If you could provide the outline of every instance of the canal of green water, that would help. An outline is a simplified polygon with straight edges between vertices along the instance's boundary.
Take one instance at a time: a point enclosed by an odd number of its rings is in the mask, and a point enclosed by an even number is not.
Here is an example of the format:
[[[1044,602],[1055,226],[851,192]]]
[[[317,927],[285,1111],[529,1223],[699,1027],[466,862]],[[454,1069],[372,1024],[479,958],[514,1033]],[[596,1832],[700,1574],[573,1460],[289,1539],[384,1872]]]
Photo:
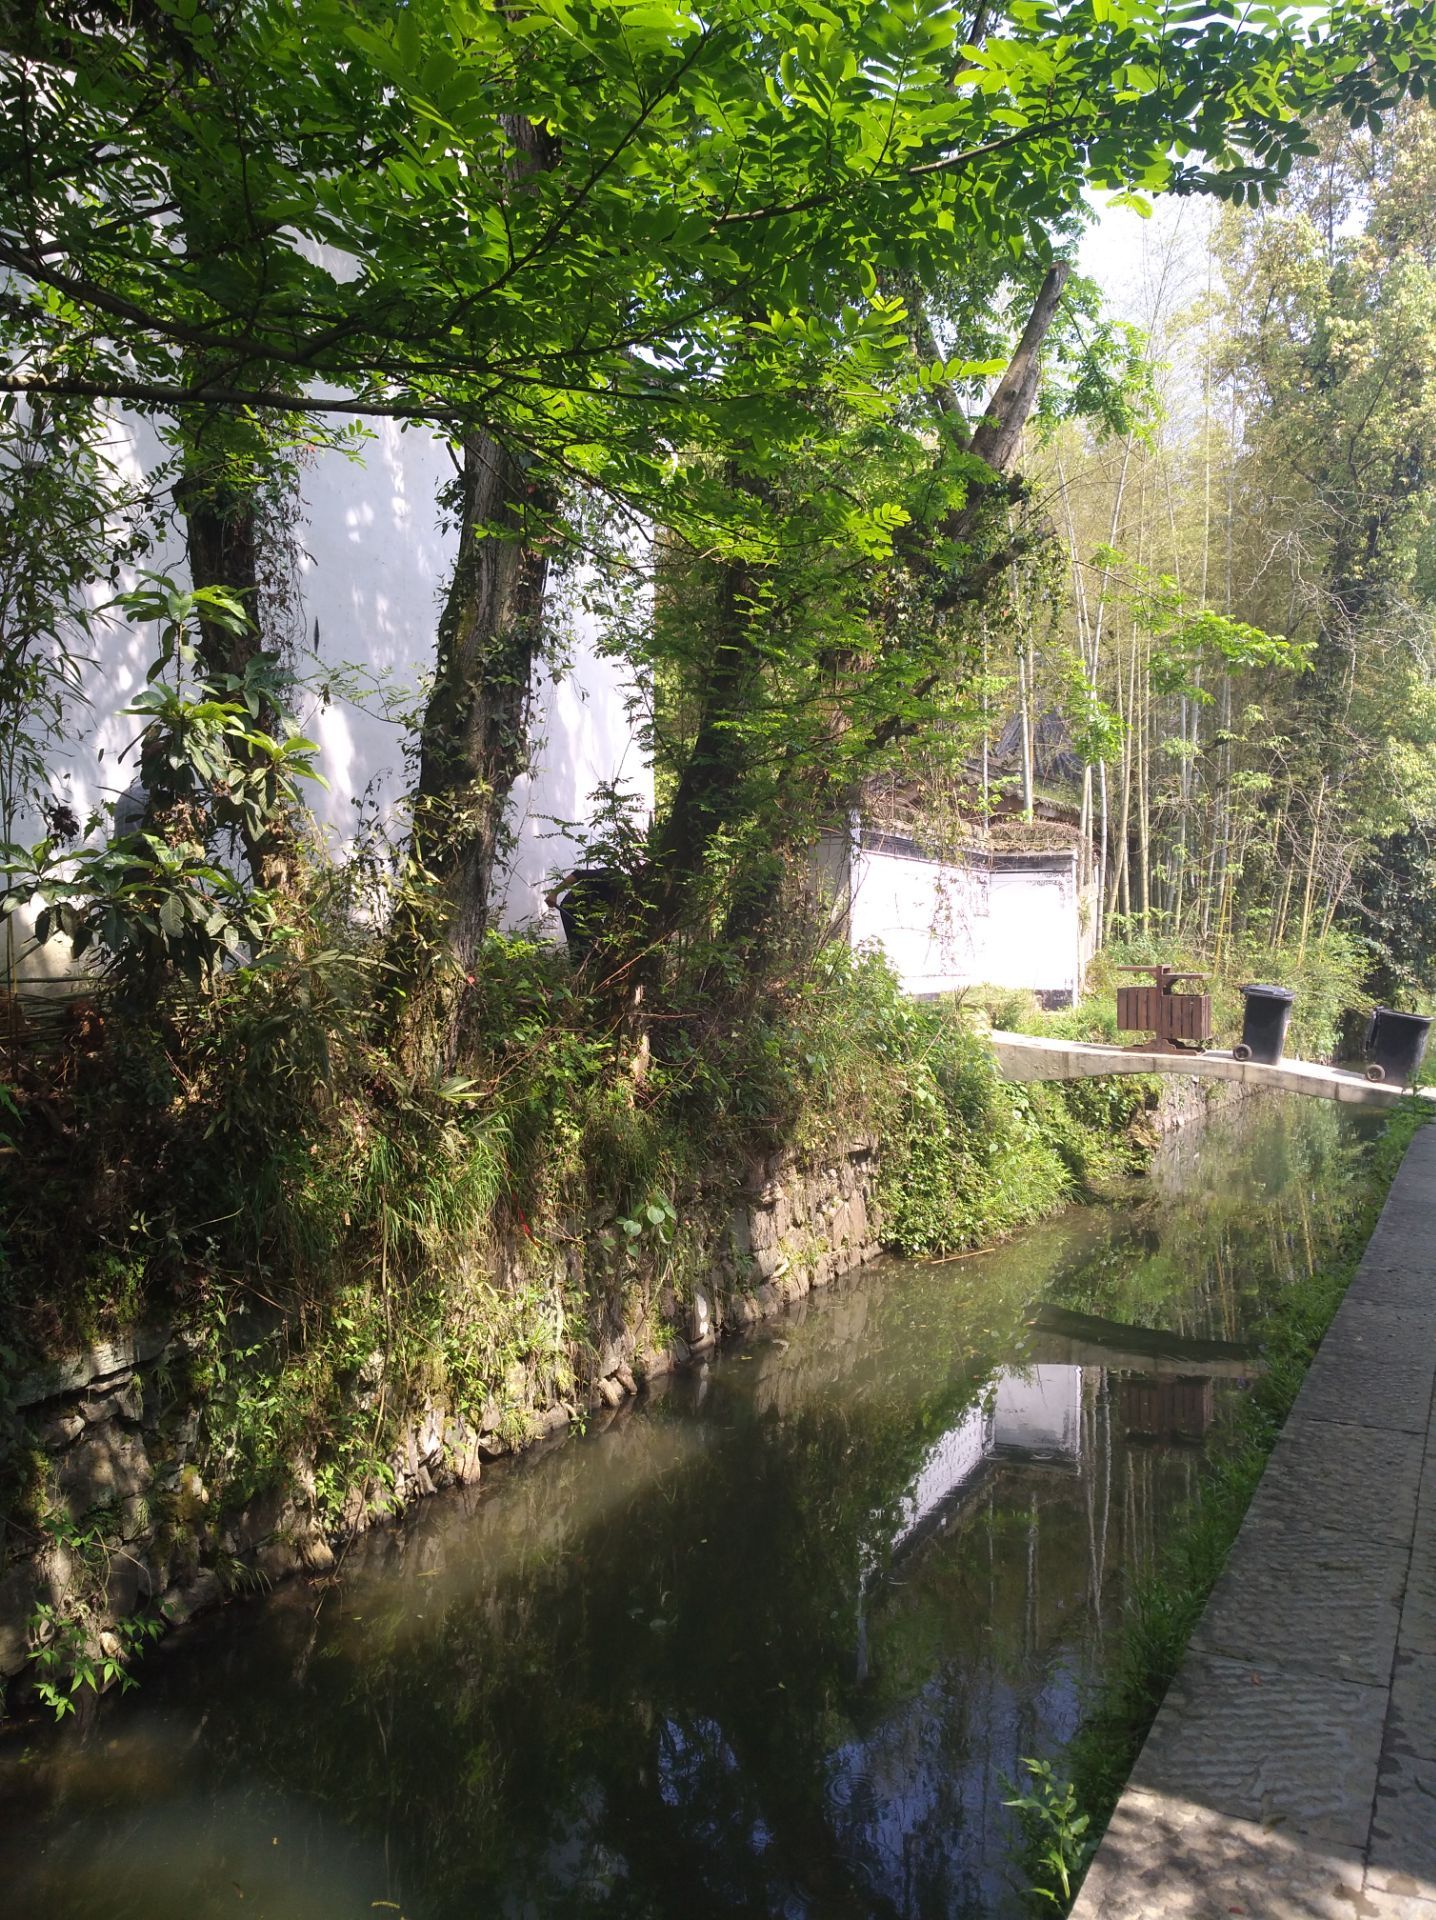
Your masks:
[[[150,1655],[135,1694],[103,1699],[81,1724],[0,1738],[0,1910],[8,1920],[333,1920],[401,1914],[409,1920],[760,1916],[1005,1920],[1023,1909],[1002,1793],[1024,1755],[1060,1756],[1115,1637],[1125,1593],[1167,1536],[1229,1420],[1248,1362],[1228,1351],[1335,1241],[1375,1125],[1315,1100],[1250,1103],[1168,1144],[1148,1177],[1105,1204],[1076,1208],[991,1254],[937,1265],[879,1264],[591,1430],[490,1472],[479,1488],[426,1501],[403,1526],[366,1536],[327,1587],[294,1583],[197,1623]],[[1104,1321],[1168,1336],[1120,1338]]]

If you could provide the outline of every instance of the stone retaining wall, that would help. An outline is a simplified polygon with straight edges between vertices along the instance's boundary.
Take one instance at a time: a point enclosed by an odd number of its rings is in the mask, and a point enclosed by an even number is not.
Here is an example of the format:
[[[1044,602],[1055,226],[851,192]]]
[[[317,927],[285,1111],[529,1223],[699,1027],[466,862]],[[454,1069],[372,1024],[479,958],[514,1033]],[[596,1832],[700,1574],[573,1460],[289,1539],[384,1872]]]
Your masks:
[[[325,1524],[316,1495],[313,1461],[294,1459],[287,1484],[226,1512],[210,1494],[211,1465],[201,1406],[185,1393],[193,1341],[183,1328],[149,1328],[64,1358],[16,1382],[7,1397],[32,1468],[59,1520],[54,1538],[35,1551],[33,1535],[0,1522],[0,1685],[29,1668],[37,1609],[69,1618],[92,1653],[122,1651],[122,1621],[159,1600],[164,1615],[176,1624],[237,1586],[330,1569],[344,1540],[428,1493],[479,1479],[484,1463],[561,1427],[586,1409],[618,1405],[642,1383],[709,1351],[723,1335],[774,1315],[880,1252],[875,1200],[876,1142],[866,1138],[811,1164],[780,1157],[755,1166],[735,1200],[726,1234],[699,1284],[681,1296],[670,1284],[604,1302],[592,1337],[571,1354],[580,1390],[558,1402],[522,1366],[510,1370],[504,1408],[493,1402],[475,1423],[436,1395],[412,1411],[388,1465],[392,1487],[352,1486],[336,1524]]]
[[[511,1368],[502,1405],[493,1401],[475,1421],[436,1393],[410,1412],[387,1466],[387,1486],[353,1485],[328,1520],[316,1493],[314,1461],[293,1459],[285,1484],[233,1508],[216,1493],[202,1406],[185,1390],[194,1341],[184,1328],[150,1328],[64,1358],[16,1383],[7,1397],[38,1479],[67,1525],[37,1551],[32,1536],[0,1520],[0,1690],[10,1678],[12,1702],[30,1665],[37,1608],[70,1617],[92,1651],[119,1652],[118,1623],[159,1601],[164,1617],[177,1624],[236,1588],[330,1570],[344,1541],[436,1490],[477,1481],[485,1464],[560,1429],[589,1410],[618,1406],[644,1383],[707,1353],[722,1338],[790,1308],[814,1290],[875,1258],[881,1249],[876,1203],[877,1142],[869,1137],[811,1162],[780,1155],[755,1165],[735,1197],[718,1245],[691,1246],[704,1278],[681,1292],[669,1283],[611,1294],[571,1357],[579,1389],[557,1400],[536,1370]],[[1153,1137],[1181,1128],[1245,1089],[1183,1077],[1167,1081],[1151,1121]],[[353,1391],[376,1405],[379,1379],[360,1378]]]
[[[1202,1079],[1194,1076],[1174,1076],[1163,1081],[1157,1105],[1149,1117],[1154,1132],[1162,1138],[1177,1133],[1194,1122],[1205,1120],[1213,1112],[1247,1099],[1267,1097],[1262,1089],[1236,1082]]]

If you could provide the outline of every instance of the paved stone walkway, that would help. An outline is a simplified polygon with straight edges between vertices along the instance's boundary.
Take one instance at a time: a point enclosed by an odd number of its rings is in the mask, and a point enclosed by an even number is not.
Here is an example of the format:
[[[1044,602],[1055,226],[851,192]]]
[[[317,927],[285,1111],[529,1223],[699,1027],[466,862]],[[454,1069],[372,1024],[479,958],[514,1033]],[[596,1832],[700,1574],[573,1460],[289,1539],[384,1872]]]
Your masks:
[[[1228,1563],[1145,1745],[1075,1908],[1077,1920],[1436,1920],[1436,1150],[1436,1124],[1417,1133],[1394,1183],[1372,1240],[1274,1450]]]

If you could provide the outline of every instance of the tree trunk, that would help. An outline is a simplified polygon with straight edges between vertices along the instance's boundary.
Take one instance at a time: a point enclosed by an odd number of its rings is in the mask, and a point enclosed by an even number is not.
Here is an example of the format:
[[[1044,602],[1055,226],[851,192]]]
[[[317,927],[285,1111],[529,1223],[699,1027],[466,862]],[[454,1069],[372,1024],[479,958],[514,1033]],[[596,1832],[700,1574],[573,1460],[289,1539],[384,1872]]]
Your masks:
[[[208,406],[197,412],[182,408],[175,435],[181,450],[181,473],[174,496],[184,516],[188,563],[193,588],[223,588],[239,602],[249,622],[241,632],[202,618],[198,652],[205,675],[243,677],[255,661],[278,650],[267,646],[260,589],[262,527],[259,500],[262,479],[275,475],[282,457],[275,453],[272,422]],[[251,210],[231,197],[211,205],[180,188],[180,225],[187,253],[198,259],[217,258],[248,235],[251,258],[265,243],[254,243]],[[296,879],[298,844],[293,821],[277,814],[261,832],[241,831],[245,852],[255,885],[267,891],[286,891]],[[204,385],[216,371],[201,349],[191,349],[184,356],[185,382]],[[256,717],[261,730],[274,733],[280,718],[267,702]],[[296,395],[295,413],[302,412],[302,400]]]
[[[1304,960],[1309,938],[1320,842],[1322,815],[1327,789],[1326,779],[1323,775],[1316,797],[1308,846],[1298,942],[1297,961],[1298,966]]]
[[[422,724],[414,844],[423,867],[440,881],[442,933],[448,952],[461,970],[471,967],[491,918],[495,876],[508,798],[528,756],[527,715],[534,663],[541,649],[547,568],[546,526],[557,502],[550,487],[530,482],[519,459],[490,433],[478,432],[463,447],[461,543],[439,629],[436,677]]]
[[[414,1076],[451,1070],[458,1050],[461,991],[491,920],[507,802],[528,757],[527,717],[534,664],[541,652],[550,524],[559,500],[551,482],[531,478],[522,456],[495,434],[479,428],[464,441],[460,483],[461,542],[439,627],[435,681],[421,725],[413,836],[415,865],[437,885],[437,899],[412,900],[397,917],[393,933],[399,1012],[396,1053]],[[524,117],[503,116],[501,123],[511,147],[505,170],[515,197],[532,191],[534,176],[552,165],[558,146],[552,135]]]
[[[206,677],[243,677],[250,666],[267,653],[259,585],[260,526],[253,491],[236,487],[227,475],[223,454],[206,452],[206,427],[217,424],[207,414],[197,431],[185,438],[182,475],[174,494],[184,516],[189,569],[193,588],[224,588],[240,602],[249,622],[241,631],[201,618],[198,654]],[[298,848],[292,821],[277,818],[262,832],[241,831],[246,857],[255,884],[268,892],[283,891],[294,883]],[[257,717],[260,728],[273,733],[281,718],[266,701]]]
[[[692,911],[714,837],[739,820],[748,765],[743,725],[763,676],[763,653],[755,638],[753,617],[757,588],[749,565],[737,560],[726,567],[720,589],[716,641],[700,695],[698,725],[666,819],[655,834],[646,925],[648,941],[657,942],[683,924]],[[1009,482],[1004,478],[1036,398],[1042,344],[1056,312],[1071,268],[1061,261],[1047,272],[1011,361],[971,438],[950,394],[941,391],[936,399],[943,431],[988,465],[998,479],[973,486],[967,502],[946,516],[936,532],[947,541],[968,541]],[[975,597],[1011,563],[1011,542],[993,553],[977,557],[935,608],[940,615]],[[894,716],[877,725],[870,744],[877,749],[900,737],[904,724]],[[919,698],[931,692],[935,678],[914,690]],[[754,487],[739,474],[729,484]]]
[[[1008,470],[1036,398],[1040,372],[1042,345],[1054,319],[1071,270],[1069,262],[1059,261],[1049,269],[1039,290],[1015,352],[992,397],[984,417],[972,435],[970,450],[1001,475]]]
[[[700,700],[698,728],[655,848],[656,883],[651,929],[661,937],[683,922],[702,876],[706,855],[716,835],[737,817],[745,754],[740,726],[762,664],[749,630],[756,584],[745,561],[733,561],[724,567],[719,585],[715,645]]]

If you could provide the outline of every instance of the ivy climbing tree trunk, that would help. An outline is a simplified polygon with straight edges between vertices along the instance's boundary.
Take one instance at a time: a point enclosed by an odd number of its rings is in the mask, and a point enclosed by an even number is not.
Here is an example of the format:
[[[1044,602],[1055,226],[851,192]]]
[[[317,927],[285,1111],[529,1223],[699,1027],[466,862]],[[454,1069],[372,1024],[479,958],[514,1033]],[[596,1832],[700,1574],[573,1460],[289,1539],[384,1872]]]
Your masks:
[[[477,427],[463,441],[460,480],[460,545],[439,628],[435,680],[421,726],[414,827],[415,862],[437,892],[420,911],[402,912],[395,927],[399,979],[405,983],[397,1043],[401,1061],[414,1076],[451,1070],[457,1053],[462,988],[490,923],[508,799],[528,757],[527,721],[534,667],[541,650],[550,533],[559,498],[552,478],[536,478],[519,452],[497,432]],[[525,118],[503,116],[500,123],[509,145],[506,196],[518,202],[560,155],[552,135]]]
[[[541,647],[547,568],[547,526],[556,504],[551,486],[532,484],[516,455],[488,433],[478,433],[465,444],[462,476],[463,526],[458,557],[440,625],[436,679],[422,725],[416,837],[425,865],[443,884],[446,943],[459,965],[470,965],[489,922],[506,805],[528,753],[527,714],[534,666]]]
[[[740,813],[744,768],[744,742],[740,725],[761,673],[761,655],[754,643],[752,623],[756,607],[756,583],[748,563],[734,558],[723,567],[718,586],[715,643],[701,694],[697,730],[655,845],[652,932],[660,936],[682,924],[694,902],[707,854],[717,837]]]
[[[266,635],[261,586],[261,543],[265,536],[259,501],[282,456],[274,450],[284,427],[272,414],[236,413],[221,407],[179,408],[170,432],[181,459],[175,499],[183,515],[192,587],[224,589],[242,608],[247,620],[243,628],[201,618],[199,646],[200,664],[209,680],[245,679],[267,653],[277,666],[277,650]],[[179,180],[176,194],[185,246],[195,257],[223,256],[235,250],[239,236],[249,236],[245,252],[246,269],[263,281],[269,242],[253,240],[248,209],[239,198],[226,195],[208,198],[195,178]],[[241,837],[254,884],[270,893],[286,890],[296,879],[298,844],[294,823],[277,809],[260,830],[243,827]],[[192,346],[180,360],[189,386],[205,387],[215,375],[213,350]],[[259,729],[274,734],[281,722],[272,702],[264,699],[255,718]],[[275,385],[293,387],[293,380],[280,376]]]
[[[186,472],[176,492],[184,511],[187,550],[192,584],[195,588],[222,587],[237,596],[249,616],[250,626],[241,634],[208,620],[200,623],[202,663],[208,673],[241,675],[263,649],[258,606],[258,520],[252,503],[242,495],[217,486],[191,451],[186,456]]]
[[[205,415],[203,424],[184,433],[182,474],[175,495],[183,513],[191,584],[196,588],[222,588],[238,601],[248,619],[242,629],[201,619],[199,649],[201,667],[208,680],[243,679],[267,656],[277,668],[279,659],[265,632],[260,580],[262,528],[253,487],[237,485],[221,449],[207,440],[206,426],[217,428],[216,440],[223,440],[225,424]],[[255,885],[271,893],[288,889],[296,879],[299,844],[293,821],[277,810],[260,830],[241,829],[245,854]],[[255,718],[258,728],[273,735],[283,722],[271,700],[263,699]]]
[[[527,716],[535,663],[541,650],[548,563],[548,531],[557,500],[551,486],[531,481],[520,458],[491,434],[478,431],[465,442],[462,462],[460,547],[439,627],[436,675],[422,723],[413,838],[416,864],[427,878],[425,899],[402,912],[396,925],[396,964],[404,988],[397,1044],[408,1072],[451,1071],[456,1054],[461,989],[492,918],[507,803],[528,756]]]
[[[811,711],[826,713],[827,741],[796,760],[761,717],[782,677],[789,599],[803,599],[768,570],[737,554],[720,568],[711,609],[712,648],[696,683],[696,719],[666,810],[654,831],[644,898],[643,945],[650,954],[674,931],[698,928],[711,905],[709,883],[728,894],[724,944],[750,958],[761,954],[764,928],[779,900],[771,854],[780,854],[816,830],[813,791],[825,796],[831,814],[845,816],[856,802],[862,765],[921,724],[915,717],[950,665],[918,681],[908,705],[856,728],[844,700],[870,666],[863,649],[819,641],[814,659],[823,666],[806,699]],[[934,426],[959,452],[975,454],[989,470],[935,525],[911,526],[903,538],[904,562],[916,577],[929,574],[936,542],[964,557],[933,595],[937,619],[959,616],[994,590],[1028,537],[1007,525],[1014,486],[1010,474],[1038,389],[1042,346],[1058,311],[1069,268],[1060,261],[1046,272],[1009,364],[972,432],[949,388],[936,392]],[[760,483],[730,461],[725,484],[750,495],[761,510],[769,482]],[[726,836],[753,825],[757,805],[766,805],[768,829],[712,858]],[[930,336],[931,323],[920,309],[916,323]]]

